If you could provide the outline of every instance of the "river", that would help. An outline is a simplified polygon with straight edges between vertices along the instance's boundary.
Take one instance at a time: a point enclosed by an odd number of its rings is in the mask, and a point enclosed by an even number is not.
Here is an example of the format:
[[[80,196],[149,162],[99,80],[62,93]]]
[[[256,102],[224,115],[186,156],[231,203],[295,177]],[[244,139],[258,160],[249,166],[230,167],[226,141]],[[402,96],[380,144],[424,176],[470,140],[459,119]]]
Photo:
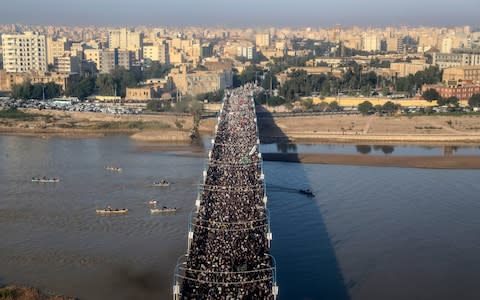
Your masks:
[[[142,144],[123,136],[115,136],[99,139],[34,138],[6,136],[0,139],[0,283],[31,285],[45,290],[89,300],[106,299],[169,299],[175,261],[186,249],[188,216],[194,205],[199,179],[206,160],[185,152],[145,151]],[[295,164],[266,162],[263,169],[266,175],[273,236],[272,251],[277,261],[280,299],[477,299],[480,289],[476,281],[480,268],[480,201],[479,171],[388,168]],[[147,201],[156,198],[160,205],[175,206],[179,211],[173,215],[150,215]],[[103,217],[95,215],[95,209],[106,205],[132,210],[127,216]],[[36,184],[30,182],[31,176],[61,177],[62,182],[55,184]],[[169,188],[155,188],[148,185],[163,177],[173,183]],[[311,188],[317,197],[309,198],[290,189]],[[124,169],[120,174],[103,170],[105,165],[118,165]],[[428,151],[423,148],[412,147],[414,153]],[[262,151],[270,151],[274,146],[264,145]],[[477,153],[477,148],[462,151]],[[310,147],[298,145],[297,151]],[[354,147],[343,151],[359,151]],[[335,151],[335,146],[329,146],[330,151]],[[399,153],[408,150],[394,149]]]

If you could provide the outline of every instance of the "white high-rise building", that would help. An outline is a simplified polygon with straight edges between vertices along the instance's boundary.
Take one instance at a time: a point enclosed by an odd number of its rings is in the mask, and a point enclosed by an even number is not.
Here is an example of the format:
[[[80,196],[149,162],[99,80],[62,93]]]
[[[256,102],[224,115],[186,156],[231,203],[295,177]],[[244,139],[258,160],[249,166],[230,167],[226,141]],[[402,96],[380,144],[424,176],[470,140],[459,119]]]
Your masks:
[[[380,37],[375,34],[370,34],[364,33],[364,34],[362,38],[362,49],[365,51],[371,52],[372,51],[379,51],[381,48],[381,41]]]
[[[447,38],[443,38],[441,44],[441,53],[450,53],[452,52],[453,44],[453,39],[450,37],[445,37]]]
[[[256,37],[256,47],[269,47],[271,42],[270,35],[269,33],[265,33],[263,34],[256,34],[255,39]]]
[[[168,64],[170,63],[169,56],[169,47],[167,43],[154,43],[150,44],[144,44],[143,51],[143,58],[151,60],[160,62],[162,64]]]
[[[122,50],[126,50],[134,52],[136,59],[140,59],[142,57],[143,37],[142,33],[134,31],[127,30],[127,28],[118,29],[109,31],[109,48],[114,49],[116,48]]]
[[[47,71],[47,60],[46,41],[46,37],[37,33],[30,32],[26,32],[23,34],[6,34],[2,35],[3,55],[3,67],[7,72],[18,73],[27,72],[31,70],[40,71]]]
[[[54,64],[55,60],[55,58],[63,57],[66,53],[67,47],[67,42],[68,42],[66,38],[56,39],[51,38],[53,37],[48,37],[47,40],[47,63],[50,64]]]

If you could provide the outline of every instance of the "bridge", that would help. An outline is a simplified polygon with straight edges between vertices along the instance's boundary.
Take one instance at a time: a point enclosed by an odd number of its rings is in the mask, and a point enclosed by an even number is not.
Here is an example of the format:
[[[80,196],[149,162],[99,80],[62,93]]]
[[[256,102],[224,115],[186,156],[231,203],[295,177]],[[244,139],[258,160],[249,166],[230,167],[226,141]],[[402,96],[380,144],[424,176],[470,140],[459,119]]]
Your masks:
[[[215,129],[215,137],[212,141],[212,146],[208,156],[208,165],[204,171],[194,209],[190,216],[187,253],[177,261],[173,285],[173,299],[276,299],[278,291],[275,260],[270,253],[270,246],[272,235],[270,228],[262,158],[259,148],[259,137],[253,97],[255,86],[248,85],[226,93]]]

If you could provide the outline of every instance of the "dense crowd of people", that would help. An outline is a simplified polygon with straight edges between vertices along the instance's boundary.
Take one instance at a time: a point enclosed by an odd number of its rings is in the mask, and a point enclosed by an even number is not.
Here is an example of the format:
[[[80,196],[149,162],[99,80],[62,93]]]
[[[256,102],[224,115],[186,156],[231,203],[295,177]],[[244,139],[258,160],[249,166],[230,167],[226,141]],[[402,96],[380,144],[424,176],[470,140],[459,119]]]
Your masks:
[[[221,112],[207,172],[201,195],[200,207],[192,220],[193,236],[186,263],[180,267],[182,280],[181,299],[273,299],[272,287],[274,274],[267,235],[269,231],[268,218],[263,200],[265,192],[258,146],[258,133],[252,96],[255,86],[250,85],[228,92]]]

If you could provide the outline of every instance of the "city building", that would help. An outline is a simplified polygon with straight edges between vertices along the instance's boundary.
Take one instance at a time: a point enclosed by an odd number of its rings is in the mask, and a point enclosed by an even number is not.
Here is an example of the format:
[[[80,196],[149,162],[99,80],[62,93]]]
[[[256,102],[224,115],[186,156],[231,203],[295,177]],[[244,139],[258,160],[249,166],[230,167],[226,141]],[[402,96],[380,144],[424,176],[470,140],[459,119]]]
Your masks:
[[[240,57],[245,58],[251,60],[255,58],[256,56],[256,47],[254,46],[238,46],[237,49],[237,57]]]
[[[381,49],[381,41],[380,37],[375,34],[369,33],[365,33],[363,34],[362,43],[362,50],[369,52],[373,52],[382,50]]]
[[[4,69],[0,69],[0,91],[3,92],[8,92],[12,91],[13,87],[13,86],[18,85],[23,83],[25,77],[24,73],[9,73],[5,70]]]
[[[122,29],[109,30],[109,48],[113,49],[117,48],[121,50],[126,50],[134,52],[135,56],[135,59],[139,60],[142,59],[143,38],[143,34],[137,31],[129,30],[126,28],[120,28]]]
[[[55,39],[51,37],[49,37],[48,36],[46,46],[47,44],[47,61],[48,65],[53,65],[54,63],[54,59],[60,57],[64,56],[66,51],[68,50],[68,42],[66,38]]]
[[[37,33],[30,32],[26,32],[23,34],[2,34],[3,58],[3,67],[8,72],[17,72],[21,73],[31,71],[29,70],[47,71],[47,59],[46,40],[45,36]]]
[[[270,34],[268,33],[263,33],[261,34],[256,34],[255,37],[255,44],[257,48],[266,48],[270,47],[271,40],[270,38]]]
[[[462,49],[454,50],[453,49],[452,53],[433,53],[433,64],[438,66],[442,69],[454,67],[467,66],[471,66],[480,65],[480,52],[474,51],[474,48],[470,51]]]
[[[79,57],[77,56],[69,56],[65,55],[63,56],[54,58],[54,68],[56,72],[63,73],[80,73],[80,67],[81,61]]]
[[[113,49],[88,49],[84,50],[85,61],[95,63],[97,70],[101,73],[109,73],[117,67],[123,67],[128,70],[130,69],[134,60],[134,53],[130,51],[126,50],[120,50],[117,48]]]
[[[470,84],[454,86],[443,85],[441,84],[437,84],[433,85],[426,85],[422,86],[422,93],[430,89],[435,89],[439,93],[442,98],[456,97],[460,100],[467,100],[471,98],[475,94],[480,94],[480,85],[474,85]]]
[[[150,85],[145,85],[147,86],[142,86],[130,88],[126,88],[126,93],[125,100],[128,101],[138,101],[142,102],[147,101],[152,99],[156,99],[161,97],[161,91],[155,88],[154,86]]]
[[[392,62],[390,65],[390,69],[392,73],[399,77],[405,77],[409,75],[415,75],[417,72],[425,70],[427,68],[427,64],[423,61],[414,61],[410,62]]]
[[[84,57],[85,61],[94,63],[96,65],[96,69],[99,70],[100,70],[101,62],[101,56],[102,50],[100,49],[85,49],[84,52]]]
[[[143,49],[143,55],[144,59],[154,61],[160,62],[162,64],[170,64],[169,51],[169,46],[167,43],[163,42],[164,43],[154,43],[144,44]]]
[[[232,87],[233,81],[233,72],[229,71],[202,71],[188,72],[186,64],[181,66],[182,67],[172,69],[169,75],[178,91],[179,91],[183,94],[195,95],[222,90],[226,88]]]
[[[441,47],[440,49],[442,53],[451,53],[451,51],[453,47],[453,39],[450,37],[446,37],[442,39],[441,43]]]
[[[73,80],[78,80],[80,75],[77,73],[68,73],[50,72],[34,71],[30,71],[25,78],[28,78],[32,84],[46,84],[52,82],[56,84],[61,86],[62,90],[65,91],[69,83]]]
[[[455,86],[461,84],[465,84],[469,83],[480,84],[480,65],[478,66],[467,66],[450,68],[444,69],[442,81],[446,84],[450,86]]]

